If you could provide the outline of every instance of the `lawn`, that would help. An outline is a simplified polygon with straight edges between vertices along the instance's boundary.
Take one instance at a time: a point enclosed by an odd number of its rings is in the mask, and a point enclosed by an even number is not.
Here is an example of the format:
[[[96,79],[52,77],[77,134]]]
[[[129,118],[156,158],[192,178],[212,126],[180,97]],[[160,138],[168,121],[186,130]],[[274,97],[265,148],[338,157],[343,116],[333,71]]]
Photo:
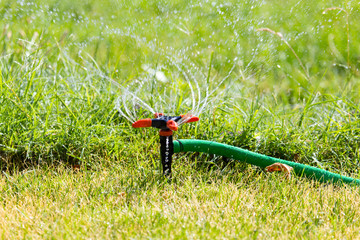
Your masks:
[[[270,156],[298,162],[359,179],[360,140],[359,101],[360,86],[359,5],[356,1],[311,1],[307,0],[269,1],[140,1],[45,0],[27,1],[8,1],[0,1],[0,148],[0,236],[4,239],[54,238],[59,239],[221,239],[355,239],[360,237],[359,187],[325,184],[297,176],[287,179],[280,173],[267,173],[260,169],[234,160],[206,154],[175,154],[173,166],[173,180],[170,184],[161,174],[158,133],[153,129],[132,129],[132,121],[152,116],[154,111],[177,115],[191,113],[200,116],[200,122],[181,125],[174,138],[211,140],[240,147]]]

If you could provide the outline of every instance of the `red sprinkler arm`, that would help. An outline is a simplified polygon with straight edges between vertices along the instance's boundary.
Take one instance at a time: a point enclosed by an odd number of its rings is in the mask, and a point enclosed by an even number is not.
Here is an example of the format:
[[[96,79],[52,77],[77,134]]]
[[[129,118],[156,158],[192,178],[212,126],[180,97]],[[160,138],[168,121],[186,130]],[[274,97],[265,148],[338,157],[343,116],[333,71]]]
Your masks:
[[[137,121],[132,124],[132,127],[136,128],[151,127],[152,125],[152,119],[148,118],[149,119],[142,119]]]
[[[191,118],[185,121],[187,123],[189,123],[199,121],[199,117],[191,115],[190,117]],[[179,115],[183,118],[185,115]]]

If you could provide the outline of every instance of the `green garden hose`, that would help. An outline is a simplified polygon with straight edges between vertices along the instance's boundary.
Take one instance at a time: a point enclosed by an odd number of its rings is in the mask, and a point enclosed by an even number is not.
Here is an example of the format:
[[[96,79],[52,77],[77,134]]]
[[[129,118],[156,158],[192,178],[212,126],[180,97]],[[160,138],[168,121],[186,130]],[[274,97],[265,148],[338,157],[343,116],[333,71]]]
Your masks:
[[[245,162],[259,167],[264,168],[272,164],[276,163],[280,163],[285,164],[292,167],[296,175],[303,176],[310,178],[315,179],[322,182],[343,183],[358,185],[360,185],[360,180],[348,177],[310,166],[298,163],[271,157],[246,150],[236,147],[225,144],[210,141],[198,140],[174,140],[174,153],[183,152],[201,152],[209,154],[213,154],[230,158]]]

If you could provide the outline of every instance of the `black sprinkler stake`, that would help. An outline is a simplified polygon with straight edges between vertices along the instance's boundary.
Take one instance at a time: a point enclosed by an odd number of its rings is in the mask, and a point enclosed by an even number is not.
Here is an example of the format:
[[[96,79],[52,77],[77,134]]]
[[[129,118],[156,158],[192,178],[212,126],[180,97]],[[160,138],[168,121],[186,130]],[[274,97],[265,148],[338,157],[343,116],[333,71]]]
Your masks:
[[[163,173],[165,177],[171,178],[171,170],[172,160],[172,156],[174,152],[173,138],[171,129],[170,131],[168,131],[160,130],[160,152],[162,165],[163,169]],[[170,132],[171,130],[171,135],[167,135],[167,132]]]

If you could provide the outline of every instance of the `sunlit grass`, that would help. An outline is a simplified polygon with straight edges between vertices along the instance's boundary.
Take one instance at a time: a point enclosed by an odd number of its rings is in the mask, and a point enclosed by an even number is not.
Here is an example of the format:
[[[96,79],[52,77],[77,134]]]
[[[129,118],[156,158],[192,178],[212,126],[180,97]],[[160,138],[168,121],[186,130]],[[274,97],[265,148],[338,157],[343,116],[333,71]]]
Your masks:
[[[261,175],[252,171],[238,172],[238,178],[230,179],[218,171],[213,173],[209,179],[195,170],[187,171],[188,176],[178,176],[177,184],[169,185],[161,181],[152,171],[144,170],[145,175],[139,173],[127,174],[120,167],[112,169],[73,173],[62,168],[55,170],[47,170],[35,169],[3,178],[1,185],[3,202],[0,211],[3,238],[48,238],[52,237],[85,239],[92,238],[168,238],[172,239],[189,238],[211,238],[215,237],[238,238],[274,238],[287,239],[296,237],[303,238],[332,238],[336,239],[344,237],[357,238],[359,233],[359,192],[356,188],[324,186],[301,179],[288,180],[281,176]]]

